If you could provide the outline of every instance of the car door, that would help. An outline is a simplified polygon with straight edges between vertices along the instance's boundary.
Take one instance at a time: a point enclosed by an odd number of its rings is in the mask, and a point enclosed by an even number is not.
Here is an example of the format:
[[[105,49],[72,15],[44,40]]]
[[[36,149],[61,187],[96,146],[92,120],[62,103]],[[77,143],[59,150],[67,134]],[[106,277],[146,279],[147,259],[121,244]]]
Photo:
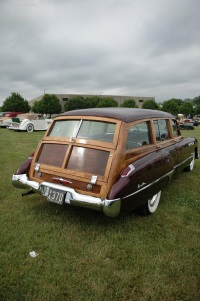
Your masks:
[[[32,121],[33,125],[34,125],[34,129],[37,130],[46,130],[47,128],[46,121],[45,119],[41,117],[38,117]]]

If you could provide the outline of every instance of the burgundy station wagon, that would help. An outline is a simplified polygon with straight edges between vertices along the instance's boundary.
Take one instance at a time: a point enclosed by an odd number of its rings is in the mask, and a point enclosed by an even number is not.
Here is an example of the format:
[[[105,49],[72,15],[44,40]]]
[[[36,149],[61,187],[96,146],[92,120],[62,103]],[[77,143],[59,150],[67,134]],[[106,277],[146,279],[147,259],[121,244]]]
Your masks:
[[[29,157],[27,161],[22,164],[12,178],[12,182],[15,187],[30,189],[24,195],[38,191],[50,201],[61,205],[65,203],[77,206],[85,207],[101,211],[107,216],[114,217],[123,211],[137,210],[141,215],[147,215],[156,211],[161,195],[161,191],[170,181],[174,175],[183,170],[189,171],[193,169],[195,159],[199,158],[196,138],[183,138],[176,121],[172,115],[161,111],[140,109],[116,108],[101,108],[70,111],[56,117],[39,144],[34,154]]]

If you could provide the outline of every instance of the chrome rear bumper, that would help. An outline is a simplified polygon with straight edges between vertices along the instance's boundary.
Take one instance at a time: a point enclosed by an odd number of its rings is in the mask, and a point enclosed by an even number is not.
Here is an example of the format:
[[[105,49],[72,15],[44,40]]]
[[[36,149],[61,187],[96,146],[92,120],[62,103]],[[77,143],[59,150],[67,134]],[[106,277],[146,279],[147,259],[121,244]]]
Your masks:
[[[66,196],[65,197],[64,202],[72,205],[77,206],[88,208],[99,211],[103,211],[104,215],[111,217],[115,217],[119,215],[121,207],[121,200],[120,198],[112,200],[103,199],[78,193],[74,189],[60,185],[52,183],[46,182],[39,183],[35,181],[30,181],[26,174],[18,175],[14,174],[12,178],[12,185],[18,188],[24,189],[28,188],[46,197],[47,195],[48,188],[57,189],[66,192]]]

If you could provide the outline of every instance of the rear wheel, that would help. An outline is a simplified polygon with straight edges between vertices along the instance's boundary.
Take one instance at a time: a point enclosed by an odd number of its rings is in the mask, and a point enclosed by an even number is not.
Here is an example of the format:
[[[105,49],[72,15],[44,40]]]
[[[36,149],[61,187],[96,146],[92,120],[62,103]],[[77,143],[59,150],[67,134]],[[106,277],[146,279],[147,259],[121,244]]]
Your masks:
[[[156,194],[145,203],[138,208],[136,210],[137,213],[143,216],[147,216],[155,212],[157,209],[160,199],[161,195],[161,191],[160,191]]]
[[[33,132],[34,131],[34,127],[33,124],[28,124],[27,127],[27,132]]]

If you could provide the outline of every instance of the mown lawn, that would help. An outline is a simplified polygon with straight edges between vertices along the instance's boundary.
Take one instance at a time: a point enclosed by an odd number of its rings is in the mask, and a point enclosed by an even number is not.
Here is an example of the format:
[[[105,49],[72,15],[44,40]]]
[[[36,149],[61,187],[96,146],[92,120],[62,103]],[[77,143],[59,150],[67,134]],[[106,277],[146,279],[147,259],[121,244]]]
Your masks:
[[[132,213],[115,218],[108,218],[100,213],[80,208],[56,205],[48,202],[39,195],[21,196],[21,190],[14,188],[11,184],[11,177],[20,165],[35,148],[44,133],[39,132],[29,133],[21,133],[0,129],[0,143],[1,147],[0,166],[0,188],[1,216],[0,227],[1,231],[0,242],[1,283],[0,292],[0,300],[23,301],[69,300],[78,301],[108,301],[112,300],[129,301],[190,301],[200,301],[200,295],[200,193],[200,160],[196,160],[193,172],[189,173],[182,173],[176,178],[162,192],[161,202],[155,215],[145,218]],[[193,131],[182,131],[184,136],[194,135],[200,140],[200,126]],[[29,254],[33,250],[39,255],[33,259]]]

